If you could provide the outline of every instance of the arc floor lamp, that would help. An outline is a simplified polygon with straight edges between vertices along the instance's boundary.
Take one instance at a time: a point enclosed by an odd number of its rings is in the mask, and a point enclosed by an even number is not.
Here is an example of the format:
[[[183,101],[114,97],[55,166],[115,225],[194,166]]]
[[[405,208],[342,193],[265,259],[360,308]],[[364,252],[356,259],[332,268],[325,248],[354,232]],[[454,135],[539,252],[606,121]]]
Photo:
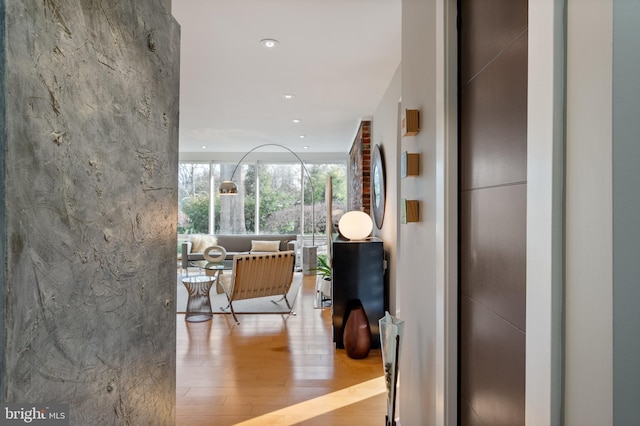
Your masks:
[[[313,182],[312,181],[311,176],[303,161],[294,151],[283,145],[272,143],[267,143],[256,146],[243,155],[236,165],[229,180],[222,181],[218,189],[220,195],[237,195],[238,191],[237,185],[233,181],[236,172],[244,159],[251,153],[261,148],[268,146],[275,146],[284,149],[292,154],[300,163],[308,178],[311,191],[312,212],[311,216],[312,226],[312,246],[315,246],[315,206]],[[304,234],[304,229],[301,229],[301,234]],[[303,218],[304,216],[304,207],[303,209]]]

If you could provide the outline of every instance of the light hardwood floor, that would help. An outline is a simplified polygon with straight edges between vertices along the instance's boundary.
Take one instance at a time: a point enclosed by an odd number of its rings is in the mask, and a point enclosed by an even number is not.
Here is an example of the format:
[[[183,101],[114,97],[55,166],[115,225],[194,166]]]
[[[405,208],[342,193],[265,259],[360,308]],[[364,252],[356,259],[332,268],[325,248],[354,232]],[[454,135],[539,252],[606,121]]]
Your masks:
[[[239,315],[240,324],[236,325],[229,315],[214,315],[211,321],[199,323],[186,323],[183,315],[177,315],[177,379],[176,424],[180,426],[215,425],[324,425],[384,425],[386,410],[386,395],[380,350],[372,350],[366,359],[356,360],[349,358],[343,350],[335,350],[332,340],[331,309],[313,309],[315,293],[315,276],[305,276],[301,290],[293,306],[298,316],[264,315]]]

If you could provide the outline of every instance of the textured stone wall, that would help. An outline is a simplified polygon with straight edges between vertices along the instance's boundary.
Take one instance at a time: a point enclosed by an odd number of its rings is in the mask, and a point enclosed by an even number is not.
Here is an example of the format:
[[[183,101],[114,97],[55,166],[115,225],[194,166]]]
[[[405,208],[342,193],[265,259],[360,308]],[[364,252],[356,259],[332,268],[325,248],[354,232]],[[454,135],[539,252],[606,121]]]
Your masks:
[[[2,141],[2,201],[7,213],[2,219],[4,287],[0,298],[7,301],[1,315],[4,334],[2,397],[7,402],[69,402],[72,425],[123,424],[173,424],[175,415],[175,321],[179,57],[179,27],[161,0],[0,0],[6,10],[1,27],[5,29],[0,71],[4,81],[0,102],[7,113],[0,119],[0,130],[6,129]]]
[[[2,263],[0,266],[0,400],[4,400],[4,385],[5,359],[6,335],[5,324],[6,277],[6,223],[5,168],[5,157],[7,137],[6,136],[6,104],[5,99],[4,95],[0,100],[0,260]],[[5,0],[0,0],[0,94],[6,94],[6,50],[2,47],[6,45],[6,24],[5,26],[6,9]]]

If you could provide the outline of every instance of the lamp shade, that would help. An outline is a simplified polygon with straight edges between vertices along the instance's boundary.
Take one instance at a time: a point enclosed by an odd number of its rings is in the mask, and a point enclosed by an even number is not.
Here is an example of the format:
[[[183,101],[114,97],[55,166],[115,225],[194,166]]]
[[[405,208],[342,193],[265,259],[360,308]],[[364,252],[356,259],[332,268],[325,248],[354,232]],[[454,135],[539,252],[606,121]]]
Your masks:
[[[360,211],[351,211],[344,214],[340,219],[338,225],[339,230],[342,235],[350,240],[363,240],[370,235],[373,227],[373,221],[369,215]]]
[[[236,195],[238,192],[237,186],[234,182],[226,180],[222,182],[219,186],[218,190],[220,195]]]

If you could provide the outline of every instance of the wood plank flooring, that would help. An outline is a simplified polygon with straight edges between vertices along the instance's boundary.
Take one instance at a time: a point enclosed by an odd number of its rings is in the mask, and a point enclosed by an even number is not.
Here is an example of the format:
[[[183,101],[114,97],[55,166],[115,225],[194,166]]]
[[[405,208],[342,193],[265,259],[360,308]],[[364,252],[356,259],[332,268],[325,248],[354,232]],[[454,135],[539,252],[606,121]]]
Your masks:
[[[265,315],[239,315],[240,324],[236,325],[229,315],[214,315],[211,321],[199,323],[187,323],[182,315],[177,315],[177,378],[176,425],[181,426],[213,425],[217,426],[236,425],[246,426],[253,425],[384,425],[386,410],[386,395],[380,350],[372,350],[367,359],[355,360],[348,357],[344,350],[336,350],[332,342],[331,309],[313,309],[315,293],[315,276],[306,276],[294,306],[297,316]]]

